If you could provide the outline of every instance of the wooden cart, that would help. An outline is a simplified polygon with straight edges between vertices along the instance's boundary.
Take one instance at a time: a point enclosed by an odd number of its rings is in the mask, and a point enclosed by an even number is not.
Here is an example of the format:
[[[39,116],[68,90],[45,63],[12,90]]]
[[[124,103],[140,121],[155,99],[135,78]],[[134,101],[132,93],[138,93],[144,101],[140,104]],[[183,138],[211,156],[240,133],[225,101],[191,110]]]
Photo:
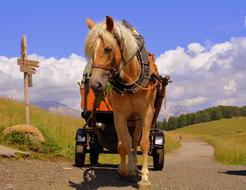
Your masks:
[[[114,118],[112,109],[108,101],[107,97],[101,102],[100,106],[96,111],[96,125],[92,126],[89,118],[92,110],[94,99],[95,98],[91,88],[90,87],[90,77],[88,73],[85,73],[82,81],[80,86],[81,102],[82,113],[81,114],[82,118],[88,121],[84,127],[77,130],[75,138],[76,142],[75,153],[75,165],[79,167],[84,166],[86,152],[90,154],[90,164],[93,165],[98,164],[99,153],[117,153],[117,145],[118,143],[117,136],[114,125]],[[164,165],[164,151],[165,137],[163,131],[158,130],[156,123],[154,123],[150,135],[150,148],[149,155],[153,157],[153,168],[156,170],[162,170]],[[138,154],[142,153],[139,150]]]

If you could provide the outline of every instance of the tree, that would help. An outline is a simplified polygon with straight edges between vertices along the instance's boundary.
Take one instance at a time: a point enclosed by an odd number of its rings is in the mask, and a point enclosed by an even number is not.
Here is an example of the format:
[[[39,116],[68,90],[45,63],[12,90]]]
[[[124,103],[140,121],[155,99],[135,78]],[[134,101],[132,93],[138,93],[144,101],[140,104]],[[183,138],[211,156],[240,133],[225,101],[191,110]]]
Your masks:
[[[168,123],[165,118],[162,123],[163,130],[167,130],[168,124]]]
[[[240,115],[240,108],[236,107],[233,107],[233,114],[234,116],[239,117]]]
[[[182,114],[178,117],[177,122],[177,128],[181,128],[185,126],[186,124],[186,116],[183,114]]]
[[[190,125],[191,123],[191,114],[186,114],[186,125]]]
[[[168,121],[168,128],[167,126],[168,130],[173,130],[177,128],[177,121],[176,117],[171,116]]]
[[[227,107],[226,109],[225,107],[224,113],[225,114],[223,114],[225,118],[232,118],[234,115],[233,109],[231,107]]]
[[[198,121],[197,113],[192,113],[191,116],[191,124],[196,124]]]
[[[222,112],[218,109],[216,110],[214,110],[213,115],[213,120],[219,120],[223,118]]]
[[[163,123],[164,122],[158,121],[157,122],[157,128],[164,130],[163,129],[163,125],[162,127]]]
[[[202,116],[202,121],[205,122],[211,121],[211,118],[209,112],[205,111],[203,111]]]
[[[240,109],[240,116],[246,116],[246,106],[242,107]]]
[[[197,117],[197,123],[202,123],[203,121],[202,112],[198,112],[196,113]]]

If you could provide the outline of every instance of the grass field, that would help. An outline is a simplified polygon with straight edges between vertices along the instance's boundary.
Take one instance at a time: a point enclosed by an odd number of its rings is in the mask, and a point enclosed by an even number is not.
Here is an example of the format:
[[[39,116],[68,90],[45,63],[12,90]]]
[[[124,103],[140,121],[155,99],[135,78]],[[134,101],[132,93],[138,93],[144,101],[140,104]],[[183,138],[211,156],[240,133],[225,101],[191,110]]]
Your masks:
[[[223,119],[218,121],[214,121],[205,123],[197,124],[189,126],[175,130],[173,133],[178,134],[186,138],[201,138],[205,140],[209,143],[213,145],[215,149],[215,156],[217,160],[227,164],[246,164],[246,117],[240,117],[236,118],[228,119]]]
[[[32,156],[37,157],[43,157],[51,158],[49,157],[59,156],[72,159],[74,155],[74,137],[77,127],[83,126],[83,120],[76,118],[69,117],[48,112],[33,106],[30,106],[30,123],[41,131],[44,136],[46,141],[43,145],[42,151],[37,154],[33,152]],[[2,131],[7,127],[19,124],[25,123],[25,119],[24,104],[16,101],[4,98],[0,98],[0,143],[5,144],[11,145],[11,142],[6,142],[2,135]],[[27,150],[27,147],[22,145],[14,144],[13,146],[23,150]]]
[[[46,140],[40,152],[32,152],[31,156],[35,158],[50,159],[48,158],[60,157],[67,158],[73,161],[74,155],[75,143],[74,136],[77,128],[83,126],[84,122],[82,119],[69,117],[49,112],[33,106],[31,106],[30,109],[31,117],[30,115],[32,125],[37,127],[43,134]],[[9,145],[24,150],[30,151],[27,146],[20,144],[11,142],[3,138],[2,131],[7,127],[19,124],[25,123],[24,104],[16,101],[0,97],[0,143]],[[166,152],[170,152],[171,150],[176,148],[180,146],[179,142],[174,135],[167,133],[166,136]],[[119,163],[119,155],[110,155],[102,154],[100,157],[100,163]],[[87,162],[89,160],[87,155]]]

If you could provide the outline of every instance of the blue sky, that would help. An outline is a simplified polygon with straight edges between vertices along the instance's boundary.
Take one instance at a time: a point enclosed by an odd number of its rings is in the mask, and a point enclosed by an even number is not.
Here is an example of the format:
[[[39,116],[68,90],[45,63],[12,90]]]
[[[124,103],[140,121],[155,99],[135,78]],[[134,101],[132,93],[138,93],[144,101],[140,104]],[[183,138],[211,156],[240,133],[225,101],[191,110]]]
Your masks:
[[[185,47],[190,43],[197,42],[207,46],[212,43],[224,42],[234,36],[244,36],[246,32],[244,25],[244,17],[246,13],[246,1],[242,0],[232,1],[226,1],[222,0],[218,1],[211,0],[201,1],[196,0],[142,1],[137,1],[127,0],[117,1],[113,0],[99,1],[87,0],[89,1],[75,0],[44,0],[40,1],[26,0],[4,0],[0,2],[0,35],[0,55],[13,56],[19,55],[19,42],[22,34],[27,34],[29,47],[29,53],[35,53],[47,57],[61,57],[68,56],[74,53],[79,55],[83,55],[83,48],[84,40],[88,30],[84,23],[84,18],[89,17],[96,21],[100,21],[104,19],[105,15],[110,15],[119,20],[126,19],[136,27],[145,38],[147,48],[158,56],[167,50],[176,48],[178,46]]]
[[[83,52],[85,39],[88,31],[85,21],[86,16],[97,22],[102,21],[107,14],[118,20],[127,19],[145,38],[146,46],[149,51],[155,53],[157,66],[161,74],[170,74],[174,82],[168,86],[167,107],[171,109],[178,105],[189,111],[194,111],[217,105],[246,105],[246,86],[245,82],[246,70],[246,0],[208,0],[204,1],[192,0],[135,1],[125,0],[118,1],[114,0],[97,1],[67,0],[0,0],[0,95],[23,100],[23,76],[20,72],[16,62],[20,49],[20,41],[22,34],[27,34],[29,58],[40,61],[40,67],[34,78],[34,87],[30,89],[31,100],[56,100],[79,110],[80,101],[79,88],[76,82],[81,80],[84,67],[86,63]]]

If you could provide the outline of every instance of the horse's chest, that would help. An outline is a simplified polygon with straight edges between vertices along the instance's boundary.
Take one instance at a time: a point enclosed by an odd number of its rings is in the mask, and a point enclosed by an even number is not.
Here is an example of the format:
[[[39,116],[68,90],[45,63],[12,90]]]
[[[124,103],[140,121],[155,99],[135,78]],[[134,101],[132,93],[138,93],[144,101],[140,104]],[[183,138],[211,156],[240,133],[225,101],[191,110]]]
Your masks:
[[[134,112],[138,112],[142,110],[146,109],[146,108],[149,103],[144,100],[145,99],[138,97],[140,98],[134,97],[117,96],[112,98],[112,106],[113,110],[118,111],[116,110],[121,111]]]

